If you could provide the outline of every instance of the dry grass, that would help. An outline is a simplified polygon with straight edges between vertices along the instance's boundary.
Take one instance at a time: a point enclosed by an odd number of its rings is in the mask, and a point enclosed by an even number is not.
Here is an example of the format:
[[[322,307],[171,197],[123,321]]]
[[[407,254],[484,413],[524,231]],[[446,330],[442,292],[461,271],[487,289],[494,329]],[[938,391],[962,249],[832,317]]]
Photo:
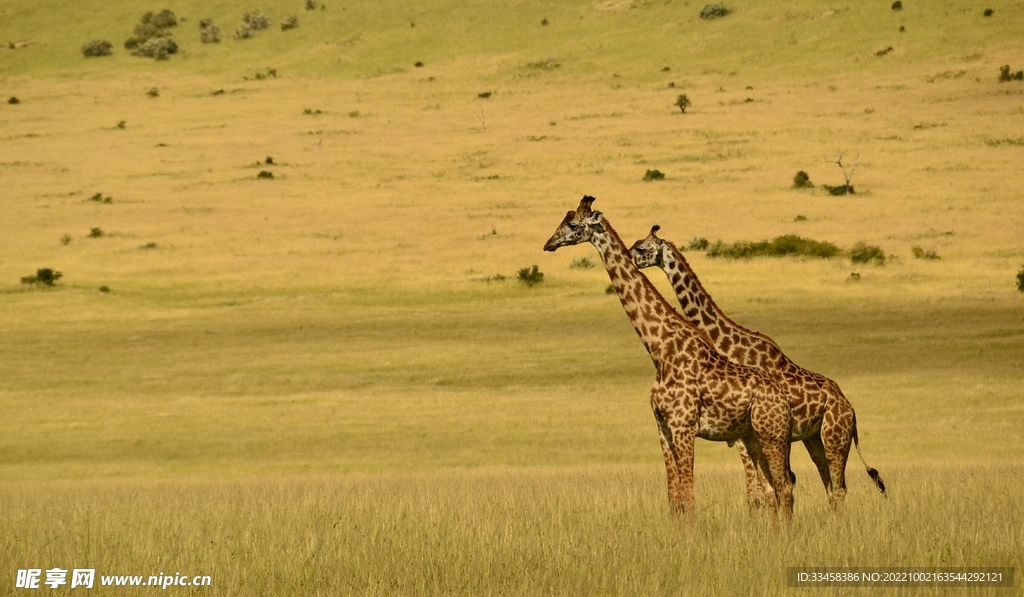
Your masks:
[[[668,19],[672,5],[567,5],[537,16],[520,7],[477,8],[443,5],[413,18],[371,5],[304,16],[300,30],[208,46],[182,38],[182,55],[158,64],[121,55],[85,62],[76,49],[86,39],[114,35],[139,16],[116,3],[62,20],[64,30],[44,29],[46,10],[26,2],[1,9],[0,38],[33,43],[0,51],[0,83],[22,102],[0,107],[3,226],[0,233],[0,484],[2,559],[12,567],[95,564],[129,573],[168,566],[214,575],[215,593],[712,594],[781,593],[786,565],[1020,565],[1020,489],[1012,483],[1024,458],[1020,396],[1024,334],[1014,276],[1024,262],[1018,188],[1023,88],[996,82],[997,69],[1020,53],[1010,5],[980,27],[953,3],[878,17],[867,5],[833,12],[809,0],[781,13],[766,4],[709,23]],[[893,484],[891,500],[878,499],[855,463],[847,512],[833,522],[804,450],[796,446],[797,517],[782,539],[745,514],[736,454],[720,445],[698,443],[698,512],[692,528],[667,520],[660,455],[646,395],[654,374],[600,268],[569,268],[587,249],[542,253],[543,241],[583,194],[591,194],[628,243],[659,223],[664,236],[682,244],[696,235],[731,242],[797,234],[848,248],[860,241],[885,249],[886,265],[851,265],[847,259],[723,261],[687,255],[708,290],[733,319],[773,336],[799,363],[838,380],[856,408],[864,454]],[[794,171],[805,170],[816,184],[842,182],[834,155],[859,156],[854,197],[790,187]],[[175,13],[230,24],[251,6],[223,7],[201,16],[199,3]],[[55,289],[29,288],[18,280],[46,266],[65,274]],[[545,283],[527,289],[513,274],[537,263]],[[912,259],[916,244],[936,248],[941,261]],[[694,103],[683,115],[671,104],[682,90]],[[641,181],[650,168],[667,174],[656,184]],[[463,37],[431,34],[454,23]]]

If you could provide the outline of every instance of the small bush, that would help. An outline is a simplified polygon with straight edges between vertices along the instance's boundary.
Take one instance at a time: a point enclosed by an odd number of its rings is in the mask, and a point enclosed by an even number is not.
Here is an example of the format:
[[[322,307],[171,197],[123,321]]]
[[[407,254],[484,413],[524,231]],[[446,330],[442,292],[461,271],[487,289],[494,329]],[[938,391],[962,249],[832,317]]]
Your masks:
[[[178,46],[172,38],[168,37],[154,37],[146,41],[137,47],[132,53],[132,55],[151,58],[158,60],[165,60],[170,55],[178,52]]]
[[[101,193],[96,193],[89,198],[90,201],[109,204],[112,203],[112,197],[108,196],[104,197]]]
[[[936,260],[940,258],[934,248],[926,249],[918,245],[912,246],[912,253],[915,258],[919,259]]]
[[[744,258],[761,257],[800,256],[822,258],[830,258],[842,253],[838,246],[826,241],[817,241],[791,234],[777,237],[770,241],[766,240],[757,242],[743,241],[731,244],[718,241],[708,247],[706,253],[710,257]]]
[[[203,19],[199,22],[200,36],[200,41],[203,43],[218,43],[221,41],[220,36],[220,29],[213,23],[212,19]]]
[[[800,222],[807,221],[807,217],[803,215],[798,214],[794,219],[794,222]]]
[[[156,14],[148,13],[143,16],[143,23],[147,22],[159,29],[163,29],[175,26],[177,25],[177,19],[172,10],[165,9]],[[146,19],[147,15],[149,17],[148,22]]]
[[[89,238],[99,238],[105,235],[102,229],[97,227],[90,228]]]
[[[263,170],[258,173],[257,178],[260,179],[273,179],[274,177],[273,173],[269,171]]]
[[[650,181],[663,180],[666,176],[658,170],[652,170],[648,169],[644,175],[643,180],[650,182]]]
[[[292,15],[287,18],[281,23],[281,30],[285,31],[298,28],[299,25],[297,16]]]
[[[695,237],[687,244],[686,249],[689,250],[706,250],[710,243],[706,238],[702,237]]]
[[[1024,266],[1023,264],[1018,272],[1016,278],[1017,283],[1017,287],[1020,292],[1024,292]]]
[[[1024,71],[1016,71],[1015,73],[1011,73],[1009,65],[1003,65],[1000,69],[999,82],[1006,82],[1016,80],[1024,80]]]
[[[147,96],[152,97],[159,97],[159,89],[155,87],[151,87],[147,92]]]
[[[544,275],[539,269],[537,265],[533,265],[532,269],[529,267],[525,267],[519,270],[517,274],[517,278],[528,286],[532,287],[537,284],[542,283]]]
[[[64,234],[59,241],[63,244],[61,245],[67,246],[72,241],[72,237],[68,234]]]
[[[894,51],[894,48],[890,46],[882,50],[880,50],[876,52],[876,56],[884,56]]]
[[[708,4],[703,7],[699,14],[701,19],[708,20],[726,16],[729,11],[725,4]]]
[[[861,280],[861,276],[859,273],[855,272],[851,272],[851,273],[847,280],[849,282],[858,282]]]
[[[685,109],[691,105],[691,102],[688,98],[686,94],[682,94],[677,97],[677,101],[673,104],[681,109],[681,113],[685,113]]]
[[[305,9],[308,10],[315,10],[317,7],[317,2],[314,0],[306,0],[305,5]]]
[[[885,264],[885,253],[879,246],[873,245],[868,245],[863,242],[857,242],[850,253],[851,263],[869,263],[873,262],[879,265]]]
[[[615,292],[615,288],[614,284],[610,284],[606,287],[605,292],[607,294],[614,294]]]
[[[7,103],[11,105],[15,105],[20,104],[20,100],[16,96],[12,96],[9,98]]]
[[[478,93],[478,98],[484,99],[488,99],[492,96],[492,92],[491,91],[488,91],[484,92]]]
[[[119,129],[125,129],[126,127],[126,121],[122,120],[117,122],[116,127]]]
[[[902,10],[903,6],[901,0],[896,0],[896,1],[892,3],[891,8],[892,10],[897,11]]]
[[[825,184],[820,185],[831,195],[836,196],[840,196],[850,194],[854,194],[854,187],[851,185],[845,185],[833,186]]]
[[[63,274],[50,268],[41,268],[37,270],[35,275],[21,277],[21,283],[26,284],[35,284],[48,286],[52,286],[61,278]]]
[[[584,256],[573,260],[569,265],[570,269],[592,269],[595,265],[592,259],[588,256]]]
[[[994,13],[993,9],[989,8],[986,8],[982,14],[986,17],[990,17]]]
[[[793,179],[793,188],[813,188],[814,186],[810,180],[809,176],[806,172],[801,170],[797,172]]]
[[[84,57],[92,57],[107,56],[111,55],[113,46],[111,42],[107,40],[92,40],[82,46],[81,49]]]
[[[102,293],[108,293],[110,292],[110,288],[104,285],[104,286],[99,287],[99,291]]]
[[[158,246],[156,242],[150,242],[146,243],[138,246],[139,250],[149,250],[158,248]]]
[[[259,10],[252,11],[243,14],[243,25],[237,29],[235,35],[237,39],[246,39],[254,37],[257,32],[267,29],[271,23],[270,19]]]

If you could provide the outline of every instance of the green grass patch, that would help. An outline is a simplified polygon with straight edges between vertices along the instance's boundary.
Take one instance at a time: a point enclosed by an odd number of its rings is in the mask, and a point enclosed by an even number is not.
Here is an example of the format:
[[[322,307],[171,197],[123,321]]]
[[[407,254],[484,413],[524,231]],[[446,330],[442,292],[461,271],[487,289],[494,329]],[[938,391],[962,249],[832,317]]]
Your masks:
[[[743,259],[757,257],[799,257],[830,258],[841,254],[842,250],[836,245],[827,241],[819,241],[792,234],[775,237],[771,240],[753,241],[741,241],[733,243],[726,243],[720,240],[707,247],[706,254],[710,257],[723,257],[735,259]]]

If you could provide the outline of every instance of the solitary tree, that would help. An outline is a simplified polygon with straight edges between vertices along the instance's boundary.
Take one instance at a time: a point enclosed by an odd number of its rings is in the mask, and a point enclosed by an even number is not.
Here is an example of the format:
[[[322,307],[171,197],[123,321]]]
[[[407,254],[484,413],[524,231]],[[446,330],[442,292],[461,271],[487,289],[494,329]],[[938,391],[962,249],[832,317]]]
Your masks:
[[[686,108],[691,105],[691,103],[686,94],[681,94],[683,95],[679,95],[674,105],[681,108],[681,113],[685,113]]]
[[[854,191],[851,183],[853,175],[857,168],[857,161],[859,157],[859,154],[855,157],[853,166],[848,171],[847,166],[842,163],[845,152],[840,152],[832,162],[838,165],[841,169],[845,180],[845,184],[841,193],[832,193],[835,194],[850,194]]]

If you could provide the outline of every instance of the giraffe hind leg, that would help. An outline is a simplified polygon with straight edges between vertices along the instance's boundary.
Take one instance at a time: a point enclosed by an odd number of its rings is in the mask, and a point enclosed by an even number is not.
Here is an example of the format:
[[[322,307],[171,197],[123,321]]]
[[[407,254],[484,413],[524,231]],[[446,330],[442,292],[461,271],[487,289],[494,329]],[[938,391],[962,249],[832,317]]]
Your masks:
[[[830,501],[832,497],[832,479],[829,461],[819,432],[813,436],[803,440],[803,443],[816,467]]]
[[[741,441],[736,443],[736,449],[740,456],[744,469],[747,495],[748,507],[752,510],[758,509],[762,507],[766,504],[765,498],[767,494],[766,487],[770,489],[763,474],[751,456],[744,442]]]
[[[832,507],[837,510],[844,501],[846,492],[845,471],[851,447],[853,434],[853,412],[848,403],[837,405],[837,401],[833,401],[826,409],[821,428],[821,438],[829,465],[832,485]]]

